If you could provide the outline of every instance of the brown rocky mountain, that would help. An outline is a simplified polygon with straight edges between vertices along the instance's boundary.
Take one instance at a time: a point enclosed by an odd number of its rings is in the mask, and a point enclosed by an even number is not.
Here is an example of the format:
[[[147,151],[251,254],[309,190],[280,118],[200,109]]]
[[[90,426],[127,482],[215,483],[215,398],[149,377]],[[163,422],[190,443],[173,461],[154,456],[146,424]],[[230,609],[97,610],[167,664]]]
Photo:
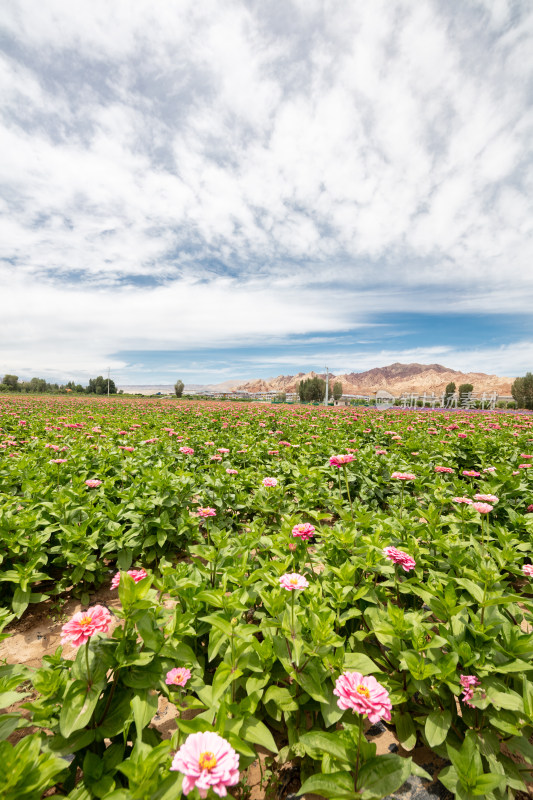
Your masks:
[[[365,372],[336,375],[330,374],[330,387],[337,381],[342,382],[344,394],[371,394],[379,390],[386,390],[397,397],[404,392],[433,393],[440,394],[449,382],[455,382],[457,387],[463,383],[472,383],[475,393],[496,391],[501,395],[510,395],[513,378],[501,377],[478,372],[464,373],[436,364],[426,365],[414,363],[402,364],[398,362],[385,367],[372,369]],[[295,392],[300,381],[315,376],[325,379],[325,373],[308,372],[290,376],[280,376],[266,380],[249,381],[236,387],[239,390],[254,392],[276,391],[281,392]]]

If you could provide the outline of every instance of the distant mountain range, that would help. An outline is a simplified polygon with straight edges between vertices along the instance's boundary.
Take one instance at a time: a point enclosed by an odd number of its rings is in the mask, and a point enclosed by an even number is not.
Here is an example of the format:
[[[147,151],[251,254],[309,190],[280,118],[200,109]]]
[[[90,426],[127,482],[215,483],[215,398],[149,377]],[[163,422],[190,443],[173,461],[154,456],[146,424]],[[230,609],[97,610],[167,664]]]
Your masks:
[[[476,372],[463,373],[438,364],[425,365],[416,363],[404,364],[397,362],[391,365],[362,372],[337,375],[329,374],[330,387],[336,382],[341,382],[343,386],[343,393],[368,395],[380,390],[386,390],[395,396],[412,392],[441,393],[449,382],[455,382],[457,387],[463,383],[472,383],[475,393],[496,391],[501,395],[510,395],[513,378],[503,377]],[[325,373],[310,372],[272,378],[246,381],[230,380],[217,384],[186,384],[184,393],[205,391],[230,392],[234,390],[247,391],[251,393],[266,392],[295,392],[300,381],[317,376],[325,379]],[[174,385],[121,385],[117,387],[127,393],[148,395],[157,393],[170,394],[174,392]]]
[[[371,394],[379,390],[386,390],[397,397],[404,392],[441,393],[449,382],[453,382],[458,386],[464,383],[472,383],[475,393],[496,391],[500,394],[509,395],[513,378],[502,377],[475,372],[463,373],[438,364],[425,365],[416,363],[404,364],[397,362],[391,365],[362,372],[337,375],[329,374],[330,387],[336,382],[341,382],[344,394]],[[281,392],[295,392],[300,381],[316,376],[325,379],[325,373],[308,372],[290,376],[281,376],[267,380],[251,381],[238,385],[237,389],[252,392],[276,391]]]

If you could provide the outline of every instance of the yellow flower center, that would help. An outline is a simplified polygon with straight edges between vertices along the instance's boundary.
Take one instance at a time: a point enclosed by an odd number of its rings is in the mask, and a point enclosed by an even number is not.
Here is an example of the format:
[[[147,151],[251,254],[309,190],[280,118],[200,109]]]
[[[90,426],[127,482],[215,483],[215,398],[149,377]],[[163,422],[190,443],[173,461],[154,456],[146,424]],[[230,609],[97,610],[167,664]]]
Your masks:
[[[199,765],[202,770],[209,770],[216,766],[217,760],[213,753],[209,751],[205,751],[200,754],[199,761]]]
[[[87,615],[84,616],[79,619],[79,624],[83,626],[83,625],[87,625],[91,623],[92,621],[92,617]]]
[[[359,684],[356,688],[357,693],[368,698],[370,695],[369,689],[365,686],[363,684]]]
[[[290,579],[289,581],[291,585],[297,585],[298,583],[298,578],[293,578],[295,577],[291,578]]]

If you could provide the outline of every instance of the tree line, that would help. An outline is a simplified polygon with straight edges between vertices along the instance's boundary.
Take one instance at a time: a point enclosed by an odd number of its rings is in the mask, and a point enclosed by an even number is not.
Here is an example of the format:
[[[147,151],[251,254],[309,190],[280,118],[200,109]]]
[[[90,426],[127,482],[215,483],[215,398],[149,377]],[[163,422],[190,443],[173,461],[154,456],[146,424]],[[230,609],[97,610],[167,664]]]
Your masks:
[[[108,392],[108,379],[101,376],[89,380],[88,386],[84,386],[71,380],[67,384],[52,383],[47,381],[43,378],[33,378],[28,381],[21,381],[17,375],[5,374],[0,385],[0,392],[41,393],[56,393],[61,392],[66,393],[89,394],[106,395]],[[116,394],[117,390],[113,380],[109,378],[109,394]]]

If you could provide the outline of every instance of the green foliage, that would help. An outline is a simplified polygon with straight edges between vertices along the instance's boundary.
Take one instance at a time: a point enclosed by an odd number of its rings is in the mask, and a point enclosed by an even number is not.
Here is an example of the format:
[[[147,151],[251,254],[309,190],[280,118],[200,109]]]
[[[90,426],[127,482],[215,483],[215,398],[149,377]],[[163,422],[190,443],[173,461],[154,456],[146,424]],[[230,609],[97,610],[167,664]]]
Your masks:
[[[460,397],[463,395],[473,392],[473,384],[467,383],[463,383],[465,384],[460,384],[458,389],[458,393]]]
[[[109,390],[109,394],[116,394],[117,390],[114,381],[111,379],[105,378],[102,376],[98,376],[97,378],[88,380],[90,381],[86,389],[87,394],[107,395]]]
[[[324,380],[316,376],[300,382],[298,386],[298,391],[300,402],[321,402],[324,400],[326,388],[326,384]]]
[[[333,397],[335,401],[339,401],[342,396],[343,392],[343,387],[341,382],[338,381],[334,383],[333,390]]]
[[[525,376],[523,377],[516,378],[511,387],[511,393],[516,403],[516,407],[533,410],[533,373],[527,372]]]
[[[177,397],[182,397],[183,392],[184,388],[184,382],[180,380],[179,380],[175,383],[174,388],[174,390]]]
[[[447,383],[445,390],[445,402],[454,395],[456,389],[456,385],[454,381]]]

